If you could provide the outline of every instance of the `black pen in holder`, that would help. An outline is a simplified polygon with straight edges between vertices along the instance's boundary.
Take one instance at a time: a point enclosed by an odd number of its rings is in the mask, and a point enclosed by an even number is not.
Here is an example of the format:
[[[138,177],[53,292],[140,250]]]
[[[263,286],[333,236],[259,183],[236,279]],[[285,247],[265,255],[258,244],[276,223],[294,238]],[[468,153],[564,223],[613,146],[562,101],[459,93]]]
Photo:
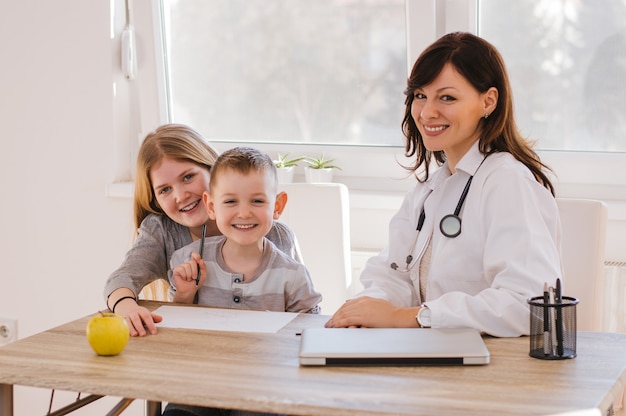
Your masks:
[[[530,356],[535,358],[551,360],[567,359],[576,357],[576,305],[580,302],[577,298],[565,296],[560,297],[560,302],[547,303],[544,296],[538,296],[528,299],[530,310]]]

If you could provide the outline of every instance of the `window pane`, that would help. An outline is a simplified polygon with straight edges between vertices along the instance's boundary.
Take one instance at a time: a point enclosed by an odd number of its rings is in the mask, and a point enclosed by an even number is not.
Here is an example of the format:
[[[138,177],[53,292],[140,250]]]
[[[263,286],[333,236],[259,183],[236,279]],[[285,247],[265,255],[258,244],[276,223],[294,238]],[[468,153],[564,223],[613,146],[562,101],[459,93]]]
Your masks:
[[[383,145],[404,145],[400,126],[404,110],[404,87],[406,83],[406,37],[404,0],[163,0],[166,29],[171,121],[187,123],[202,131],[210,140]]]
[[[522,0],[509,1],[495,0],[481,0],[479,10],[479,33],[495,45],[502,52],[510,73],[515,99],[517,121],[524,132],[531,139],[538,140],[538,148],[549,150],[626,151],[626,2],[622,0]]]

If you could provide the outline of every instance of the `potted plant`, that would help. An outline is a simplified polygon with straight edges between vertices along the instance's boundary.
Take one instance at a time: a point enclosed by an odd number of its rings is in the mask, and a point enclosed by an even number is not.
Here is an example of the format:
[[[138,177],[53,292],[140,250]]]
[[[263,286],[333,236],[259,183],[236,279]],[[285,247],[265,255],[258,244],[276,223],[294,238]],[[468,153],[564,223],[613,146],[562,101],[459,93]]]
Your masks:
[[[277,169],[278,179],[279,183],[290,183],[293,181],[294,169],[298,164],[305,157],[300,157],[289,159],[289,152],[283,155],[279,153],[277,159],[273,161]]]
[[[340,166],[333,165],[334,159],[325,159],[325,155],[323,153],[319,158],[315,158],[308,156],[306,156],[302,159],[309,165],[305,167],[305,177],[307,183],[315,183],[332,182],[333,173],[333,169],[337,169],[341,170]]]

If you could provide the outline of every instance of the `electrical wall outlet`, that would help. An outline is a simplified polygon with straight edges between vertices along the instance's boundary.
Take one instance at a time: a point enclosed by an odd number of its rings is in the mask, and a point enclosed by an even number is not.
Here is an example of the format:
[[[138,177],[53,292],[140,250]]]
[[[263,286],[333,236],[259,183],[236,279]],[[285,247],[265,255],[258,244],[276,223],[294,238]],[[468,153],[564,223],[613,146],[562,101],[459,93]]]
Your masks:
[[[0,317],[0,346],[10,343],[17,340],[17,319],[12,319]]]

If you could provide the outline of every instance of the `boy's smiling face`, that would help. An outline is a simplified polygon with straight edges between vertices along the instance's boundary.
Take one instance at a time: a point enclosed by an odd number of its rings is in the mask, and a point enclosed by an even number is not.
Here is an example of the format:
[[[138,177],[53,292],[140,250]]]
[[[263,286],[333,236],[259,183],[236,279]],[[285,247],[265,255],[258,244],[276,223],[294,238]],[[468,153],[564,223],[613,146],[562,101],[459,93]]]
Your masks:
[[[247,246],[261,243],[264,236],[270,231],[274,219],[278,219],[280,213],[276,211],[276,187],[275,180],[269,172],[252,170],[245,174],[230,168],[226,168],[217,172],[209,193],[204,194],[203,199],[208,212],[211,219],[215,220],[218,228],[228,239],[242,246]]]

